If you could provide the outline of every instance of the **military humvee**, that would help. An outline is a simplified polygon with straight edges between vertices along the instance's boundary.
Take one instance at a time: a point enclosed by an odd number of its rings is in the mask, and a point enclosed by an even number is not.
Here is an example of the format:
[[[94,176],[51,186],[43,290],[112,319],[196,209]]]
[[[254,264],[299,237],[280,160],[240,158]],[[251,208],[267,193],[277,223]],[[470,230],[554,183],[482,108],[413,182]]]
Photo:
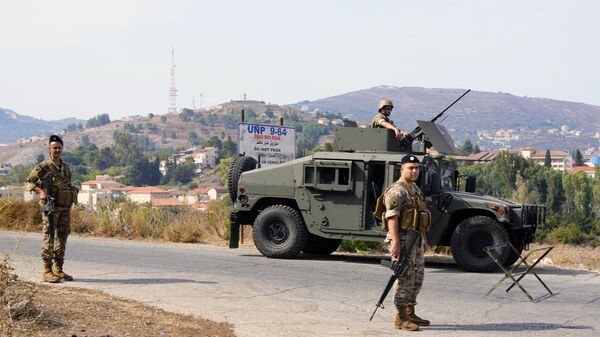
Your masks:
[[[545,207],[538,205],[524,205],[493,197],[475,194],[475,177],[467,177],[463,187],[458,185],[465,180],[459,174],[452,162],[442,155],[429,155],[425,153],[425,142],[429,140],[440,153],[452,154],[456,150],[446,130],[435,123],[419,121],[424,136],[412,144],[412,148],[403,148],[389,129],[338,128],[335,132],[336,152],[318,152],[308,156],[271,167],[256,168],[256,159],[241,155],[231,165],[229,175],[229,191],[235,207],[231,215],[231,231],[230,248],[238,248],[240,225],[253,225],[253,241],[263,255],[273,258],[295,258],[302,252],[310,254],[329,254],[336,250],[343,239],[374,241],[384,241],[386,234],[379,220],[373,215],[377,198],[400,176],[400,159],[407,153],[412,153],[421,160],[421,173],[418,183],[425,195],[432,215],[432,225],[427,237],[429,245],[450,246],[455,260],[459,266],[468,271],[482,272],[495,270],[498,265],[484,252],[483,247],[509,242],[520,252],[534,239],[536,228],[545,221]],[[496,249],[495,253],[504,265],[512,265],[519,257],[508,245]]]

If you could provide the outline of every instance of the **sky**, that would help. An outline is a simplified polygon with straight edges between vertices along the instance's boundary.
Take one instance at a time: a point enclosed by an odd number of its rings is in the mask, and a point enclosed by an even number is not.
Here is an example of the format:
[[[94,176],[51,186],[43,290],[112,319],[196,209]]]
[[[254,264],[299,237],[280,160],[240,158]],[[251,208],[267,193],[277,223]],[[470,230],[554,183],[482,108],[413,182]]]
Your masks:
[[[168,111],[172,44],[175,49],[177,108],[213,105],[244,97],[279,104],[319,99],[381,85],[406,87],[463,88],[600,105],[600,94],[596,80],[600,79],[600,19],[600,1],[458,1],[383,1],[311,1],[271,1],[95,0],[0,0],[0,108],[10,109],[19,114],[50,120],[71,117],[86,119],[107,112],[113,120],[129,115],[164,114]]]

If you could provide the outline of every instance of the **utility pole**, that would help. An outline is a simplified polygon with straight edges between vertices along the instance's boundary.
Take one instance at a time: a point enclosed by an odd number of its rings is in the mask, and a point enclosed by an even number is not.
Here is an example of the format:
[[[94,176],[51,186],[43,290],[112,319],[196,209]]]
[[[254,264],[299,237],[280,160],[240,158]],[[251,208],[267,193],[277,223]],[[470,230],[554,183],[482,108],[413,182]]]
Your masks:
[[[176,101],[177,91],[175,84],[175,73],[174,50],[174,46],[172,43],[171,48],[172,46],[171,53],[171,61],[172,59],[171,66],[170,74],[171,78],[171,83],[169,91],[169,100],[168,113],[176,113],[177,111]]]

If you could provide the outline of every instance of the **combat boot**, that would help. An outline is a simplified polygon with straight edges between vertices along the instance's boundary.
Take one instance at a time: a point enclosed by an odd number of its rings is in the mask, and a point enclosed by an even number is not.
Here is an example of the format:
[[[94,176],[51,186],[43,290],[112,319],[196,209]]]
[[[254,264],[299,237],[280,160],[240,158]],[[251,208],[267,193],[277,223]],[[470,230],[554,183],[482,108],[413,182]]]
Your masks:
[[[48,261],[49,262],[44,261],[44,271],[42,280],[45,282],[52,283],[59,283],[61,278],[55,275],[52,271],[52,262]]]
[[[414,323],[420,326],[429,326],[431,321],[423,319],[416,315],[415,311],[415,307],[414,305],[410,305],[406,307],[406,315],[409,320]]]
[[[415,331],[419,330],[419,325],[410,321],[406,315],[407,309],[406,311],[406,306],[397,306],[397,310],[395,319],[394,323],[395,327],[399,329],[411,331]]]
[[[73,277],[63,272],[63,261],[55,261],[53,267],[53,271],[54,275],[55,275],[61,279],[62,279],[66,281],[73,281]]]

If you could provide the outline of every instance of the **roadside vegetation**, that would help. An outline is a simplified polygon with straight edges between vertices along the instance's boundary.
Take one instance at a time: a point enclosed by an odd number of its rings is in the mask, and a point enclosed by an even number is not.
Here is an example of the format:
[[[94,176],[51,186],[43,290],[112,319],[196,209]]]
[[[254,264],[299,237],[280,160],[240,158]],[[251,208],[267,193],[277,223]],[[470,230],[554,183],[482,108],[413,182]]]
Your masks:
[[[580,172],[573,174],[564,174],[551,168],[549,160],[544,166],[535,163],[516,154],[507,152],[499,152],[494,162],[484,164],[460,165],[459,170],[465,176],[471,175],[477,178],[477,193],[489,195],[512,200],[519,203],[530,204],[541,204],[547,206],[546,227],[537,230],[537,243],[560,243],[595,247],[600,246],[600,166],[596,166],[595,179],[588,178],[584,172]]]
[[[87,210],[82,207],[74,207],[72,211],[71,232],[82,235],[135,239],[150,239],[190,243],[197,242],[201,240],[214,243],[221,243],[229,238],[229,214],[232,207],[225,201],[211,201],[208,205],[206,211],[202,212],[189,208],[154,208],[146,204],[137,204],[129,201],[111,202],[97,211]],[[27,202],[12,200],[0,200],[0,229],[40,232],[42,228],[41,215],[38,202],[34,201]]]

